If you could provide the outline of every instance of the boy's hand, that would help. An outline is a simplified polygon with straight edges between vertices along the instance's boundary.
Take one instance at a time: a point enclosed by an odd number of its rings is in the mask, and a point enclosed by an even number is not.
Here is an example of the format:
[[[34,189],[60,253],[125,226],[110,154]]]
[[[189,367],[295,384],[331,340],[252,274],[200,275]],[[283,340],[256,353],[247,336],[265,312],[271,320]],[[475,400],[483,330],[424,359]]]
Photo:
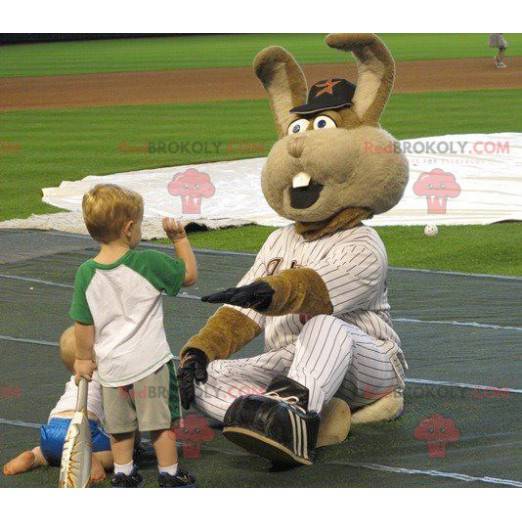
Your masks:
[[[80,379],[84,378],[88,381],[92,381],[92,375],[96,367],[96,363],[91,360],[84,360],[76,359],[74,363],[75,381],[77,385]]]
[[[168,238],[173,242],[183,239],[187,237],[186,232],[182,223],[178,222],[174,219],[165,217],[162,221],[163,228]]]
[[[197,263],[183,224],[171,218],[163,218],[162,222],[164,230],[171,241],[172,242],[176,252],[176,256],[184,262],[185,266],[185,275],[183,283],[184,286],[192,286],[197,280]]]

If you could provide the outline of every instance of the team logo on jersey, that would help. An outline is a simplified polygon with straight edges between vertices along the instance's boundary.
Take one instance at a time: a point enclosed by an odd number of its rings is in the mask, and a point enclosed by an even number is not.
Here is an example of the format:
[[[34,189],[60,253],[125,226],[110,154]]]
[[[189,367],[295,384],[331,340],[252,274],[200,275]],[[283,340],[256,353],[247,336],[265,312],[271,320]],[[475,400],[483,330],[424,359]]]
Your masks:
[[[279,267],[283,260],[283,258],[279,257],[277,258],[271,259],[267,264],[267,266],[266,271],[268,276],[274,275]]]
[[[283,261],[283,257],[278,257],[270,260],[267,264],[267,270],[266,268],[267,275],[273,275],[276,273],[280,266]],[[293,260],[290,265],[290,269],[299,268],[303,268],[303,266],[298,263],[297,260]]]

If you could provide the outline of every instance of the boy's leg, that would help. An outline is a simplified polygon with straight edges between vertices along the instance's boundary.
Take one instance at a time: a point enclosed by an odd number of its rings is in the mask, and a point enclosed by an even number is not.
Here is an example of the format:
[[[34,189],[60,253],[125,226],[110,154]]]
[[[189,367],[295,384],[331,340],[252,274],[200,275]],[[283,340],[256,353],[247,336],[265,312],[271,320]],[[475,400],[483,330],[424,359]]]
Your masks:
[[[91,477],[91,481],[96,482],[104,480],[106,477],[106,471],[110,471],[114,468],[114,463],[112,451],[100,451],[93,453],[92,458]]]
[[[155,372],[134,384],[136,407],[140,431],[150,431],[160,473],[167,469],[170,474],[175,475],[177,471],[177,454],[175,432],[171,428],[174,421],[180,418],[181,411],[178,386],[173,362],[170,361]]]
[[[38,447],[33,448],[32,452],[34,456],[35,460],[34,459],[33,469],[37,467],[43,466],[47,466],[49,464],[43,454],[40,446],[36,446]]]
[[[25,451],[20,454],[4,465],[3,470],[3,474],[6,476],[16,475],[22,473],[35,469],[40,466],[47,465],[47,463],[39,447],[36,447],[31,450]]]
[[[177,469],[171,469],[173,467],[177,468],[178,459],[177,454],[175,431],[168,430],[160,430],[151,432],[152,442],[156,456],[160,472],[168,472],[167,469],[170,469],[171,473],[169,474],[176,475]]]
[[[93,453],[91,460],[91,467],[90,482],[99,482],[105,480],[106,476],[105,470],[100,460],[97,459],[97,454]]]
[[[155,372],[134,384],[137,416],[140,431],[149,431],[152,437],[152,441],[157,459],[159,475],[158,479],[160,487],[191,487],[195,481],[189,474],[178,469],[178,463],[175,432],[171,429],[174,422],[181,417],[181,408],[176,373],[172,359]]]
[[[93,454],[101,465],[105,471],[111,471],[114,466],[114,461],[112,451],[108,450],[109,451],[100,451]]]
[[[121,474],[129,476],[133,473],[134,465],[133,460],[134,442],[135,434],[137,427],[137,415],[135,407],[135,399],[133,387],[118,388],[102,387],[102,394],[103,406],[106,418],[105,423],[106,430],[110,435],[111,448],[115,475]]]
[[[114,464],[114,469],[115,473],[123,472],[128,475],[132,471],[133,461],[134,437],[134,431],[126,433],[111,434],[111,445]],[[130,469],[128,469],[130,464]]]
[[[111,444],[114,461],[114,475],[111,481],[112,487],[125,488],[137,488],[143,486],[143,478],[139,473],[133,462],[134,439],[135,431],[117,434],[111,434]]]

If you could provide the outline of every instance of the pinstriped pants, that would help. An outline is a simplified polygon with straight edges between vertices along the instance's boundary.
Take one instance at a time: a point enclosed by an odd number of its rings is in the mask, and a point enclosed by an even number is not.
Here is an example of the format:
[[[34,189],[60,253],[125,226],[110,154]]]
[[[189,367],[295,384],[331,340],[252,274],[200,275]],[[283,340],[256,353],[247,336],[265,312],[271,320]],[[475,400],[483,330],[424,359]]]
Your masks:
[[[217,420],[222,421],[229,406],[238,397],[249,394],[262,394],[275,376],[284,374],[305,386],[309,389],[309,410],[320,412],[326,402],[335,396],[344,399],[353,410],[372,403],[381,397],[404,387],[404,372],[398,356],[401,352],[395,343],[377,340],[369,336],[358,328],[332,316],[321,315],[312,318],[304,326],[295,344],[279,350],[264,353],[255,357],[233,360],[216,360],[208,365],[208,382],[196,385],[196,405],[199,410]]]

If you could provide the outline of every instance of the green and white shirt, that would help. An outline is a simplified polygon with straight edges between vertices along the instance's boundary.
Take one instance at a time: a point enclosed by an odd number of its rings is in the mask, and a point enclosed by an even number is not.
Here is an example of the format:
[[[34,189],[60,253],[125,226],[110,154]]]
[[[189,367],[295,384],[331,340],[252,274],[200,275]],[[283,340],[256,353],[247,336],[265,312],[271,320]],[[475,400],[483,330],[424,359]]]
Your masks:
[[[151,374],[173,357],[166,338],[163,321],[162,292],[174,297],[179,291],[185,278],[185,267],[184,262],[157,251],[148,250],[140,251],[130,250],[113,264],[101,264],[91,259],[81,265],[76,274],[73,299],[69,313],[73,320],[95,327],[95,340],[94,349],[96,357],[98,381],[104,386],[117,387],[131,384]]]

